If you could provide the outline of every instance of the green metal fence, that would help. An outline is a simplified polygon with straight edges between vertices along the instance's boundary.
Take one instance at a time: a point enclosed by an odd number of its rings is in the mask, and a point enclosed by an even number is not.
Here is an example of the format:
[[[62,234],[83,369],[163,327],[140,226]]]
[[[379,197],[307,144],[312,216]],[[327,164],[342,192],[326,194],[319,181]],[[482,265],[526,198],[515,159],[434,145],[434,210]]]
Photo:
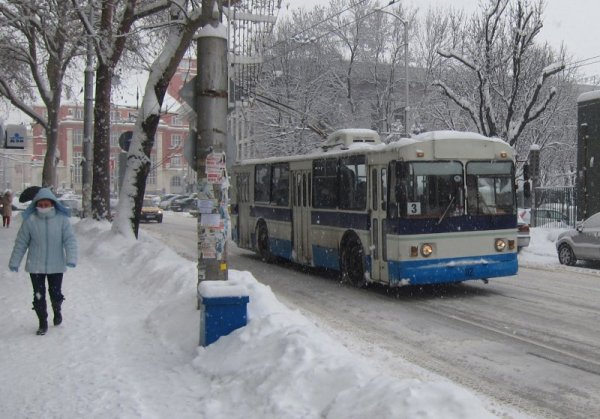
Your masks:
[[[531,211],[530,224],[534,227],[547,227],[562,228],[575,227],[577,223],[577,205],[576,188],[573,186],[566,186],[562,187],[539,187],[534,189],[534,205]]]

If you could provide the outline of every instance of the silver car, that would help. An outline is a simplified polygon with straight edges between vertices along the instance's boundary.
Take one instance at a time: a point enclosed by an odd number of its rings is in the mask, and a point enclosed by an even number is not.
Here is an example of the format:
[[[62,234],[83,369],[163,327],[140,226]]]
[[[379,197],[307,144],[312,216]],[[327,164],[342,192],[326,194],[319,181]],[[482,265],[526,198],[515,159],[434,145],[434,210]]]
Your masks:
[[[577,225],[576,229],[567,230],[559,235],[556,244],[559,261],[562,264],[571,266],[576,264],[577,260],[600,260],[600,213],[596,213],[583,222]]]

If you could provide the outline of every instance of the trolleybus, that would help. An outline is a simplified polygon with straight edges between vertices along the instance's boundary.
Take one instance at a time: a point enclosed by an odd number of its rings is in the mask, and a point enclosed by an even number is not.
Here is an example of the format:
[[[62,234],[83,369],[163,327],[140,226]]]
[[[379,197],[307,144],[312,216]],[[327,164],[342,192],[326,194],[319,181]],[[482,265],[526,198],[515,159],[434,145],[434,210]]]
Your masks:
[[[394,286],[448,283],[513,275],[518,271],[514,149],[502,140],[464,132],[436,131],[384,144],[375,130],[345,129],[332,133],[317,152],[299,156],[250,160],[234,165],[232,203],[233,238],[239,247],[256,251],[264,260],[283,258],[304,265],[339,270],[344,280],[359,287],[373,281]]]

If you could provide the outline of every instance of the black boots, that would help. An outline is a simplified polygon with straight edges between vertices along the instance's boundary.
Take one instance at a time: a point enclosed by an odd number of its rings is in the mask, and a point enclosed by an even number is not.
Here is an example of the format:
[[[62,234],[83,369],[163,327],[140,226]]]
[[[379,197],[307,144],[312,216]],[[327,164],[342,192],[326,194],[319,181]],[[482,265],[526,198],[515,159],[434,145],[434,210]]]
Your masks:
[[[39,323],[38,331],[34,333],[37,335],[45,335],[48,330],[48,311],[46,311],[46,300],[33,300],[33,308],[38,317]]]
[[[39,327],[35,334],[39,335],[45,335],[48,329],[48,323],[47,319],[48,315],[46,305],[46,299],[42,300],[34,300],[33,305],[33,309],[36,313],[39,321]],[[53,315],[54,313],[53,322],[54,326],[59,326],[62,322],[61,305],[64,298],[59,301],[53,301],[52,303]]]
[[[54,315],[53,320],[54,327],[55,326],[59,326],[62,322],[61,307],[62,301],[58,302],[53,302],[52,305]]]
[[[34,307],[34,311],[35,310],[38,317],[39,323],[39,327],[37,331],[36,330],[36,335],[45,335],[48,329],[47,314],[46,308],[41,306],[37,306],[39,307]]]

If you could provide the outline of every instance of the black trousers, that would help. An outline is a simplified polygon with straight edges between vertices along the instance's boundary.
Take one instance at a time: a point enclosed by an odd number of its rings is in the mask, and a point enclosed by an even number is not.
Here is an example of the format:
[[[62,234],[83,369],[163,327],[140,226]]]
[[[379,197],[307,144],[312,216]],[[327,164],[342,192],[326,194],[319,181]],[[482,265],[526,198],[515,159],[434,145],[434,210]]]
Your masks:
[[[60,304],[64,299],[61,290],[62,285],[63,273],[45,274],[37,274],[31,273],[30,275],[33,288],[33,306],[34,310],[46,311],[46,276],[48,281],[48,291],[52,305],[56,305],[60,306]]]

